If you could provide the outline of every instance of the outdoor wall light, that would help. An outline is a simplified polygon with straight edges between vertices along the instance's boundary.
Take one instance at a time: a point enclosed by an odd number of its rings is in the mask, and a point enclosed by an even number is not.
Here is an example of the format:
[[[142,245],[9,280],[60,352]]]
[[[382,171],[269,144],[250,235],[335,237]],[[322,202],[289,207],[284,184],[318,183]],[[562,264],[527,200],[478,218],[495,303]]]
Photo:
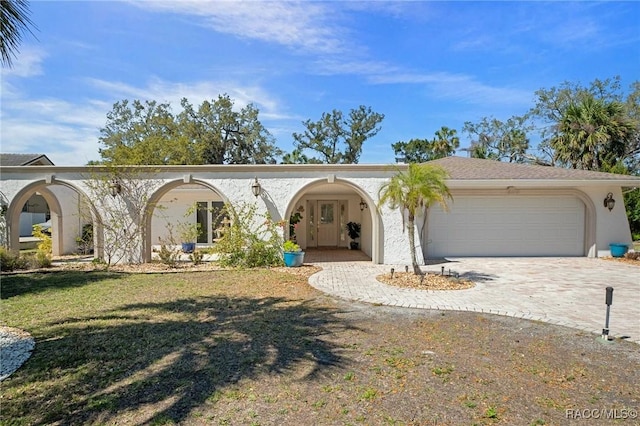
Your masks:
[[[609,192],[604,200],[604,207],[608,208],[609,212],[610,211],[614,208],[615,204],[615,199],[613,199],[613,194],[610,192]]]
[[[120,194],[122,189],[121,185],[118,181],[118,180],[114,178],[111,182],[109,186],[111,196],[115,198],[118,194]]]
[[[361,202],[359,204],[361,212],[362,211],[366,208],[368,208],[367,202],[366,204],[362,198],[361,197]]]
[[[262,188],[256,176],[255,179],[251,186],[251,189],[253,194],[256,198],[261,194],[262,190]]]

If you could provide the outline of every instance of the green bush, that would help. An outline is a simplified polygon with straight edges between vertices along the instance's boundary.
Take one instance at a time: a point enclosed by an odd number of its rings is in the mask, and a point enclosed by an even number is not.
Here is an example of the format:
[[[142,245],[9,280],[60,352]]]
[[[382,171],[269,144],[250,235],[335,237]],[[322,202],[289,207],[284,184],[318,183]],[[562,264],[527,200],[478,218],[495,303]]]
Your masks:
[[[219,264],[224,267],[235,267],[246,268],[270,266],[280,266],[284,263],[281,254],[282,240],[281,234],[278,230],[278,224],[272,221],[268,214],[260,215],[256,213],[256,207],[252,205],[234,206],[227,203],[220,213],[229,225],[222,230],[221,237],[213,248],[219,256]]]
[[[158,253],[161,263],[162,263],[170,267],[176,267],[180,256],[180,251],[174,248],[174,246],[162,243],[160,246],[160,249]]]
[[[32,267],[37,268],[48,268],[52,266],[52,258],[50,254],[39,249],[31,259]]]
[[[3,247],[0,247],[0,271],[7,272],[15,270],[28,269],[29,267],[29,261],[26,257],[20,256],[19,252],[11,251]]]
[[[189,253],[189,258],[194,265],[198,265],[202,263],[204,255],[202,251],[198,250],[194,250],[190,255]]]
[[[286,252],[297,252],[301,251],[301,250],[300,246],[296,243],[290,240],[288,240],[284,242],[283,247],[283,251]]]
[[[43,232],[42,228],[38,225],[34,225],[32,235],[40,240],[37,247],[37,251],[35,256],[32,260],[34,267],[39,268],[44,268],[52,266],[52,241],[51,236]]]

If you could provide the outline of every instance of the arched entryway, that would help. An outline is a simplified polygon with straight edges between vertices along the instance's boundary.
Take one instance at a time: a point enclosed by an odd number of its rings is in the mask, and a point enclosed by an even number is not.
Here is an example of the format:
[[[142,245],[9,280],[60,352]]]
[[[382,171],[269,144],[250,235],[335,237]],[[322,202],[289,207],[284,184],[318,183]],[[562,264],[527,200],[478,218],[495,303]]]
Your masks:
[[[350,221],[360,224],[360,236],[356,241],[358,245],[358,249],[375,263],[382,263],[382,249],[381,244],[383,232],[380,219],[372,199],[364,189],[353,183],[346,180],[338,179],[329,180],[321,179],[310,183],[302,188],[293,196],[286,209],[284,217],[294,223],[285,232],[285,238],[294,238],[303,249],[339,249],[346,250],[350,249],[352,240],[348,235],[347,225]]]
[[[93,250],[93,240],[81,247],[78,240],[83,238],[83,229],[91,228],[90,235],[100,234],[98,230],[94,231],[97,213],[84,193],[76,186],[67,182],[56,180],[52,182],[43,180],[30,183],[19,191],[10,202],[5,213],[7,229],[8,244],[11,249],[16,251],[21,249],[21,240],[26,241],[31,235],[33,225],[39,224],[46,232],[51,234],[52,242],[52,255],[57,256]]]
[[[148,262],[152,260],[154,250],[162,244],[181,244],[185,238],[182,234],[195,227],[198,231],[194,242],[200,247],[214,244],[216,237],[216,230],[219,226],[220,217],[219,213],[227,199],[219,190],[205,181],[194,179],[187,180],[177,180],[169,182],[162,186],[150,197],[148,213],[145,218],[145,240],[143,250],[143,259]]]

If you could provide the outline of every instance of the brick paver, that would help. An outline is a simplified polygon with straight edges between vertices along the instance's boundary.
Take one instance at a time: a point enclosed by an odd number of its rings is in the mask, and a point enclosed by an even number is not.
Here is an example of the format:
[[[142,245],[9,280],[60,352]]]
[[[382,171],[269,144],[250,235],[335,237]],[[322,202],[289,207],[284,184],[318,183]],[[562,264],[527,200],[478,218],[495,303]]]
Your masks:
[[[326,293],[346,299],[369,303],[423,309],[453,310],[482,312],[528,319],[566,326],[598,334],[602,332],[606,316],[605,289],[608,285],[614,288],[610,317],[610,336],[623,337],[640,344],[640,267],[604,259],[578,258],[452,258],[447,262],[424,266],[422,270],[434,273],[440,272],[442,266],[476,282],[476,286],[472,289],[449,291],[432,291],[398,288],[381,283],[374,278],[381,273],[388,272],[392,265],[375,265],[350,251],[336,251],[328,253],[308,253],[305,261],[323,267],[322,271],[310,277],[309,281],[312,286]],[[396,270],[404,270],[404,265],[395,265]]]

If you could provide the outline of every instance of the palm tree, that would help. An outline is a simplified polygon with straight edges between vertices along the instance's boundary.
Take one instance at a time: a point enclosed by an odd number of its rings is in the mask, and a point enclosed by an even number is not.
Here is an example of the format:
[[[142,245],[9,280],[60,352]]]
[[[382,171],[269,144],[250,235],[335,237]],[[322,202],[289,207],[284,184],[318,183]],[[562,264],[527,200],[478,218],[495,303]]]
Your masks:
[[[457,131],[454,129],[450,129],[443,125],[439,130],[435,132],[435,137],[433,140],[433,157],[430,159],[437,159],[453,155],[459,147],[459,139],[457,135]]]
[[[610,166],[615,164],[617,159],[624,157],[627,141],[633,137],[635,129],[632,122],[625,116],[624,107],[618,102],[607,102],[589,95],[577,103],[570,104],[566,109],[561,120],[557,125],[557,134],[550,142],[551,147],[555,150],[555,160],[577,169],[600,170],[604,166]]]
[[[434,165],[411,163],[405,173],[400,171],[386,183],[382,185],[379,191],[379,200],[378,209],[386,203],[393,209],[401,209],[403,224],[408,230],[411,259],[414,272],[416,275],[421,273],[416,260],[415,239],[415,216],[421,209],[429,207],[432,203],[437,202],[446,208],[446,199],[452,197],[445,183],[448,174],[443,168]],[[408,218],[405,224],[405,212]]]
[[[11,68],[12,64],[12,56],[15,57],[22,38],[22,34],[25,30],[33,34],[29,28],[30,25],[33,26],[33,22],[29,18],[30,11],[26,0],[0,0],[0,52],[1,56],[0,61],[2,65]]]

